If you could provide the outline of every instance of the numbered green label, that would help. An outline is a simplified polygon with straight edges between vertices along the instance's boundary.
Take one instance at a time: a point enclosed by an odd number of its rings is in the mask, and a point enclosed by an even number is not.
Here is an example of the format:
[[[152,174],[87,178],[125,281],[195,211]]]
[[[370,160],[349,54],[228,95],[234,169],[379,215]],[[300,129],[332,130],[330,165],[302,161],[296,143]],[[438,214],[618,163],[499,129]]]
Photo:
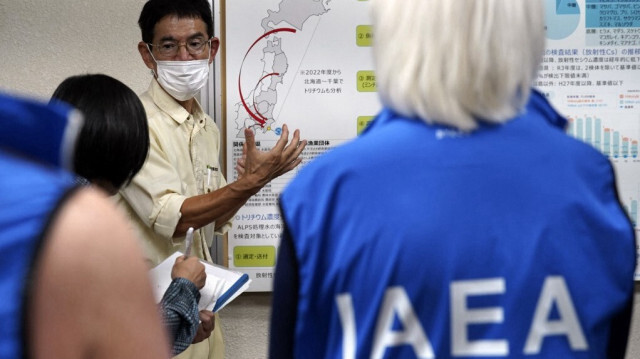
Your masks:
[[[375,71],[357,71],[357,88],[359,92],[377,92],[376,82]]]
[[[356,27],[356,42],[357,46],[364,47],[371,47],[373,40],[373,31],[371,25],[360,25]]]
[[[369,124],[375,117],[376,116],[359,116],[357,119],[357,134],[360,135]]]
[[[233,262],[236,267],[274,267],[276,258],[276,248],[273,246],[236,246],[233,250]]]

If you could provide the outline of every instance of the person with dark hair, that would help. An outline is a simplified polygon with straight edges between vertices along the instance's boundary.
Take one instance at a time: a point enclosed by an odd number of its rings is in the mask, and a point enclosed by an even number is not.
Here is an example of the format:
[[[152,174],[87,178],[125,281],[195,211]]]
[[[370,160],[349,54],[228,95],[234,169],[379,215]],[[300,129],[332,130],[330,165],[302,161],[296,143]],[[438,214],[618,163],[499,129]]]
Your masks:
[[[138,50],[144,63],[154,74],[149,89],[140,96],[148,117],[150,136],[150,153],[141,170],[120,193],[122,206],[128,211],[144,241],[148,258],[154,263],[159,263],[179,249],[188,228],[194,227],[193,254],[204,260],[212,261],[210,250],[215,234],[223,234],[230,228],[233,216],[249,199],[273,179],[292,170],[301,163],[301,153],[306,145],[296,129],[290,142],[286,124],[276,145],[268,152],[258,151],[253,132],[248,128],[244,130],[245,139],[244,158],[237,163],[238,179],[227,185],[219,160],[221,143],[219,130],[212,118],[205,114],[195,97],[208,80],[209,69],[221,43],[214,35],[212,12],[208,0],[149,0],[144,5],[138,21],[142,35]],[[217,325],[209,341],[191,347],[180,357],[195,357],[224,358],[223,337]]]
[[[457,0],[371,0],[376,85],[384,108],[359,137],[319,157],[304,167],[282,192],[279,200],[284,227],[275,271],[269,357],[276,359],[301,358],[624,358],[632,308],[636,258],[634,230],[617,195],[615,175],[610,161],[594,148],[563,133],[567,122],[541,93],[531,88],[545,48],[544,0]]]
[[[75,187],[72,174],[62,169],[71,162],[72,150],[81,122],[76,111],[63,104],[45,104],[28,99],[0,95],[0,209],[0,251],[3,261],[0,279],[0,358],[114,358],[149,359],[166,358],[169,354],[169,345],[154,303],[143,254],[124,218],[100,190]]]
[[[103,74],[87,74],[67,78],[57,87],[52,96],[51,102],[66,102],[81,111],[84,116],[84,122],[76,142],[73,163],[74,172],[80,177],[79,183],[93,184],[113,195],[136,175],[142,166],[148,154],[149,138],[146,115],[138,96],[127,86],[118,80]],[[203,264],[195,257],[185,258],[181,256],[176,259],[172,272],[172,282],[162,298],[161,307],[164,321],[172,339],[174,356],[183,351],[192,343],[200,342],[208,337],[214,327],[213,313],[209,311],[198,312],[199,291],[205,284],[206,277]]]
[[[101,74],[88,74],[69,77],[59,84],[52,96],[52,100],[65,101],[83,112],[85,121],[77,142],[73,164],[74,172],[88,181],[99,186],[112,195],[129,182],[142,166],[147,156],[149,147],[149,133],[144,109],[138,97],[128,86],[109,76]]]
[[[210,5],[207,1],[175,0],[164,0],[160,1],[148,1],[144,6],[141,12],[138,22],[141,31],[142,41],[145,44],[154,44],[156,25],[164,18],[168,16],[173,16],[177,19],[190,19],[194,20],[198,19],[203,22],[205,32],[201,34],[206,35],[205,40],[209,39],[213,42],[212,46],[217,50],[219,41],[214,35],[213,18]],[[198,39],[194,37],[192,40]]]

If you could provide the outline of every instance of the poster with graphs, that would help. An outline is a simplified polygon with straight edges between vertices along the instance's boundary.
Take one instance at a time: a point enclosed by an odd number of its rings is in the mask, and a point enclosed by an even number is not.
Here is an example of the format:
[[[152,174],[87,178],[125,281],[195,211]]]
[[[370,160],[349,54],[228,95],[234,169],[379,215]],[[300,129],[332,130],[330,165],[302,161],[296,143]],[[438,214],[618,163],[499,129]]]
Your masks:
[[[238,177],[233,166],[241,156],[245,128],[254,129],[260,149],[267,150],[274,146],[285,123],[291,132],[297,128],[308,142],[302,166],[325,151],[354,138],[380,109],[371,54],[372,34],[368,10],[369,2],[365,0],[222,0],[224,20],[223,41],[225,47],[222,56],[224,73],[227,179],[231,181]],[[637,153],[640,134],[640,0],[545,0],[547,47],[536,85],[570,121],[569,134],[591,144],[611,159],[617,174],[620,197],[637,227],[639,202],[640,198],[640,160]],[[297,172],[293,171],[269,184],[248,202],[235,216],[233,229],[228,233],[228,266],[251,275],[253,291],[270,291],[282,226],[277,201],[280,192]]]
[[[546,24],[547,46],[536,84],[539,89],[546,94],[558,111],[569,119],[568,133],[578,139],[590,144],[609,158],[616,173],[619,196],[636,228],[636,235],[640,238],[638,203],[640,199],[640,160],[638,156],[638,141],[640,137],[640,0],[546,0]],[[640,269],[636,269],[635,279],[640,280]]]

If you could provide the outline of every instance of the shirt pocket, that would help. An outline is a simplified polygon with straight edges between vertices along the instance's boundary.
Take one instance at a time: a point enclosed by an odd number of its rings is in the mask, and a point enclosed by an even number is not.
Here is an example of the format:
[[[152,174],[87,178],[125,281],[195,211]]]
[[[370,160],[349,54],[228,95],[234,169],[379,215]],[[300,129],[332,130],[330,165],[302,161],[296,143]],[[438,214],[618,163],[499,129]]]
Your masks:
[[[207,165],[206,167],[204,179],[203,183],[204,189],[204,194],[209,193],[218,189],[221,185],[221,179],[222,173],[221,175],[220,169],[218,165]]]

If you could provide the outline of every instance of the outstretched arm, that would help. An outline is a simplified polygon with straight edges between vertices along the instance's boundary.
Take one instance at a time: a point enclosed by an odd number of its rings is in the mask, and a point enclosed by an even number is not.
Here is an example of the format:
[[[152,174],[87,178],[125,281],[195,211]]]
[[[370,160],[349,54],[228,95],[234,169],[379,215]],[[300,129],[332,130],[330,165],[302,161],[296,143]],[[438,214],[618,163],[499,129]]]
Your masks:
[[[255,194],[268,183],[275,178],[290,171],[300,164],[302,160],[300,156],[306,145],[306,140],[301,141],[299,131],[295,130],[290,144],[288,139],[289,133],[288,128],[284,124],[282,135],[274,147],[268,152],[258,151],[255,142],[255,136],[252,130],[245,128],[245,138],[243,168],[241,175],[237,180],[213,192],[188,198],[183,203],[181,209],[181,217],[176,227],[174,237],[183,236],[189,227],[199,228],[215,221],[217,227],[221,226],[226,222]]]

